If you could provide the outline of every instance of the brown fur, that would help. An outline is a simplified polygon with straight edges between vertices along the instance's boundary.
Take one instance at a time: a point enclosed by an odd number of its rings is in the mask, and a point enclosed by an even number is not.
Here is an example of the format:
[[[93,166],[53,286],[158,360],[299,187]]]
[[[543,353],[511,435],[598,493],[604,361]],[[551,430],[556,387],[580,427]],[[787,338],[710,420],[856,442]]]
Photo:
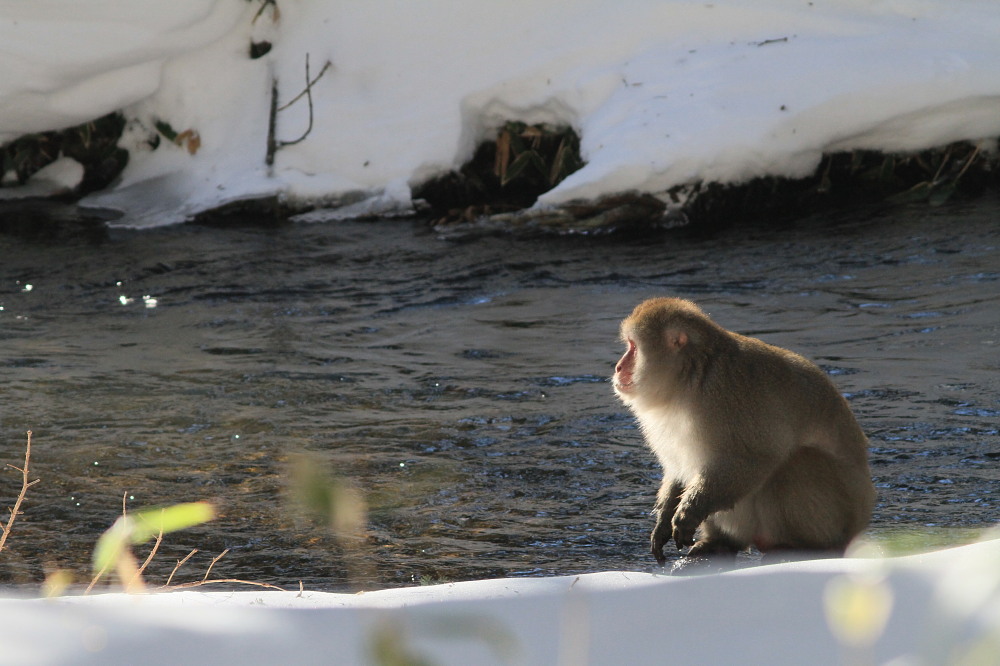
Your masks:
[[[659,297],[642,302],[621,325],[621,337],[629,348],[617,365],[613,381],[616,393],[638,418],[648,444],[665,468],[656,506],[657,523],[651,537],[651,551],[659,563],[664,563],[663,547],[672,537],[678,548],[692,546],[687,555],[733,552],[755,544],[760,550],[842,551],[868,524],[875,497],[867,460],[868,442],[846,402],[823,371],[798,354],[721,328],[690,301]]]

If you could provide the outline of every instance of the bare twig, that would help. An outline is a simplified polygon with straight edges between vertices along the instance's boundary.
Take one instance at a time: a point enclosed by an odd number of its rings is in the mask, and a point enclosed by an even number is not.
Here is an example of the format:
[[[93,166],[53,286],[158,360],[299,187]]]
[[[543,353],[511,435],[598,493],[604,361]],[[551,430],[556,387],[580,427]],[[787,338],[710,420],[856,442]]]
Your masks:
[[[277,106],[278,86],[276,77],[272,79],[272,85],[268,126],[267,150],[265,161],[268,166],[273,166],[275,152],[281,148],[302,142],[312,131],[314,119],[314,111],[312,97],[312,88],[325,74],[332,64],[329,60],[325,63],[319,74],[312,78],[310,72],[309,56],[307,52],[305,62],[305,77],[306,81],[304,90],[281,107]],[[305,95],[308,102],[309,119],[307,128],[299,138],[289,141],[278,141],[275,136],[276,128],[276,117],[277,113],[286,109],[301,99]]]
[[[177,584],[165,589],[173,590],[190,588],[217,583],[235,583],[248,585],[283,591],[288,591],[284,588],[272,584],[231,578],[225,579],[216,579],[197,581]]]
[[[269,5],[273,7],[273,11],[275,15],[275,20],[277,20],[278,8],[275,0],[263,0],[261,6],[251,21],[251,25],[252,24],[256,23],[257,19],[262,15],[264,11]]]
[[[280,147],[282,147],[296,144],[304,140],[312,130],[314,115],[311,90],[313,85],[322,77],[331,65],[331,61],[327,61],[320,73],[315,79],[310,79],[309,56],[307,52],[305,63],[306,85],[305,90],[283,106],[278,109],[278,111],[284,110],[297,101],[305,94],[308,102],[309,120],[307,128],[303,134],[297,139],[290,141],[284,141],[280,142]]]
[[[170,575],[166,583],[157,589],[168,591],[193,588],[216,583],[235,583],[285,591],[285,588],[271,584],[232,578],[218,579],[209,579],[208,577],[214,565],[228,553],[230,549],[226,549],[212,560],[202,580],[171,585],[175,573],[189,558],[199,551],[195,548],[189,554],[179,561]]]
[[[166,588],[170,586],[172,579],[181,566],[189,559],[198,552],[198,549],[194,549],[185,556],[185,557],[178,561],[173,570],[168,578],[167,582],[161,587]]]
[[[288,102],[277,109],[278,112],[285,110],[291,106],[304,96],[310,97],[311,92],[311,87],[321,79],[328,69],[332,66],[332,62],[328,60],[324,65],[320,72],[314,79],[310,79],[309,68],[309,55],[306,53],[305,71],[306,69],[306,86],[303,91]]]
[[[277,79],[273,78],[272,83],[270,106],[268,125],[268,131],[265,162],[268,167],[272,166],[274,161],[274,156],[278,147],[275,136],[276,124],[277,104],[278,88]]]
[[[207,580],[214,565],[229,552],[228,548],[221,553],[213,559],[208,568],[202,580],[204,581]]]
[[[144,571],[152,560],[163,540],[163,533],[162,527],[151,550],[146,559],[136,572],[132,580],[129,584],[130,587],[135,583],[136,579],[140,579]]]
[[[0,551],[2,551],[16,518],[20,513],[20,508],[28,489],[40,481],[40,478],[29,482],[29,469],[32,431],[27,431],[27,439],[24,463],[22,469],[10,464],[6,465],[22,473],[22,487],[13,507],[9,509],[10,516],[7,522],[3,527],[0,536]]]
[[[107,565],[95,575],[88,586],[84,591],[84,595],[88,595],[106,571]]]

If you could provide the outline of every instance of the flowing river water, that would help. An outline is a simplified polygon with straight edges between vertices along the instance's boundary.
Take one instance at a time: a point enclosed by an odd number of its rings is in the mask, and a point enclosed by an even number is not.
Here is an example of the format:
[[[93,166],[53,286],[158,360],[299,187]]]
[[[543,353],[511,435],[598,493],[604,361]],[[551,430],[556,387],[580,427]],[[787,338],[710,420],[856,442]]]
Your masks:
[[[0,237],[0,462],[21,465],[26,430],[33,430],[32,487],[0,561],[0,584],[33,584],[58,567],[87,582],[94,542],[122,513],[123,493],[129,510],[209,498],[220,514],[209,524],[167,535],[146,576],[162,584],[179,558],[198,548],[173,581],[200,579],[212,558],[228,548],[211,575],[317,589],[373,588],[432,581],[653,569],[647,546],[659,469],[606,380],[621,353],[616,325],[639,300],[658,294],[694,298],[724,326],[803,353],[826,370],[849,400],[871,441],[871,465],[879,495],[868,537],[877,542],[907,529],[939,545],[1000,520],[1000,200],[989,198],[950,206],[860,210],[814,217],[792,224],[727,230],[708,237],[666,233],[643,238],[481,238],[445,241],[417,222],[404,220],[218,228],[188,225],[147,231],[113,231],[99,243]],[[368,536],[344,545],[295,510],[286,487],[292,464],[301,457],[358,487],[368,501]],[[0,505],[12,505],[21,475],[9,468],[0,475]]]

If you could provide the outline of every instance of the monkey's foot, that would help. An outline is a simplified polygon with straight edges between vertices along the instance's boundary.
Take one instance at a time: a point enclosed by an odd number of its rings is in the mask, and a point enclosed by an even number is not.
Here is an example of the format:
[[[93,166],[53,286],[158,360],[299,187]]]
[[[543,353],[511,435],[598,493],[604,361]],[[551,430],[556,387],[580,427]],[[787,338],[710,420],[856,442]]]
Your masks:
[[[685,556],[691,558],[704,556],[725,555],[734,555],[745,547],[732,540],[725,537],[715,536],[716,537],[703,538],[694,543]]]

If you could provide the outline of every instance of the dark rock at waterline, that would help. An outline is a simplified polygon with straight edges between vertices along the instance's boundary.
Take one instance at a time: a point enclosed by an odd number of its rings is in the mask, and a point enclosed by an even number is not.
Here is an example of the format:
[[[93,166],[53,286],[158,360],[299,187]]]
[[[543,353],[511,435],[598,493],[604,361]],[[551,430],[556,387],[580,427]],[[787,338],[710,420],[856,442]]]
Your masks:
[[[36,199],[0,200],[0,233],[37,242],[69,242],[74,241],[99,242],[107,238],[107,223],[120,218],[120,213],[110,210],[80,207],[73,203],[48,199]]]
[[[687,226],[688,220],[681,210],[671,210],[658,198],[648,194],[632,192],[602,197],[593,201],[573,201],[557,207],[521,210],[512,212],[490,214],[489,209],[467,208],[464,217],[456,221],[440,219],[433,224],[435,230],[445,238],[458,239],[469,236],[502,233],[517,235],[590,235],[647,233]]]

